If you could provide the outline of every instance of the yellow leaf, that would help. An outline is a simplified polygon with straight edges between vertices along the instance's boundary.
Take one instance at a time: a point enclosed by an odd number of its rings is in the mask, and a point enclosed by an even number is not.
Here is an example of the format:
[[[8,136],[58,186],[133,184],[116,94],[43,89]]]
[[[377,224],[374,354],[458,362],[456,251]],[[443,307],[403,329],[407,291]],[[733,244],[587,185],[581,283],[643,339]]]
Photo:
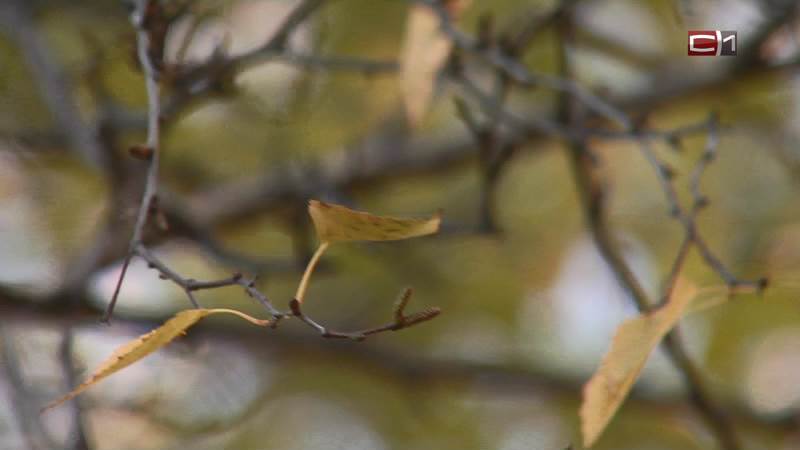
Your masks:
[[[428,108],[432,97],[437,74],[446,62],[452,47],[452,40],[443,33],[438,15],[430,6],[422,4],[413,4],[410,8],[407,18],[403,48],[400,60],[401,68],[400,72],[402,93],[408,120],[412,126],[418,125]],[[467,5],[468,0],[449,0],[444,2],[446,11],[451,21],[455,21]]]
[[[65,396],[54,401],[45,407],[42,412],[46,411],[72,399],[101,380],[149,355],[164,346],[183,333],[202,318],[209,315],[222,313],[233,314],[260,326],[267,326],[271,321],[257,319],[236,310],[224,309],[193,309],[179,312],[160,327],[145,334],[119,348],[96,369],[90,377]]]
[[[688,307],[696,296],[696,287],[689,281],[679,278],[669,301],[656,311],[627,320],[618,327],[609,351],[604,357],[600,367],[584,387],[583,392],[583,402],[580,409],[581,429],[585,448],[591,447],[600,436],[630,391],[644,366],[650,353],[654,350],[661,340],[675,325],[686,312]]]
[[[315,226],[319,238],[322,242],[355,241],[380,241],[399,240],[436,233],[438,231],[441,220],[439,214],[427,219],[415,219],[378,216],[363,212],[355,211],[345,207],[314,200],[310,200],[309,205],[309,211]]]

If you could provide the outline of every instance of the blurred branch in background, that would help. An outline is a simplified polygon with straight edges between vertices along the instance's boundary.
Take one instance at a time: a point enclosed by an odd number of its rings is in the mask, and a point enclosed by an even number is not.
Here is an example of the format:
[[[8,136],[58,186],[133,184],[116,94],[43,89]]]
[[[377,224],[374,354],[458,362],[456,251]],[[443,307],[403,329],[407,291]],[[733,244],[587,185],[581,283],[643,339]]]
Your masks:
[[[40,419],[36,405],[38,399],[33,398],[31,390],[23,376],[18,355],[14,346],[13,337],[3,326],[0,330],[0,344],[2,344],[2,363],[5,373],[5,378],[13,390],[11,396],[13,407],[19,427],[23,430],[23,437],[27,442],[27,446],[30,450],[49,449],[57,447],[48,432],[44,428]]]
[[[80,156],[83,161],[93,167],[102,168],[107,165],[107,156],[98,143],[95,129],[83,119],[74,97],[74,87],[67,75],[55,58],[34,21],[30,7],[25,0],[9,0],[0,6],[0,21],[4,34],[8,35],[21,50],[39,89],[43,100],[47,105],[57,128],[61,135],[66,138],[70,148]]]
[[[288,358],[299,354],[321,362],[327,361],[334,365],[356,365],[379,371],[415,389],[434,389],[438,384],[455,383],[495,392],[528,392],[532,394],[548,392],[569,397],[575,394],[585,380],[581,378],[571,378],[529,368],[422,357],[407,351],[348,343],[335,340],[323,340],[307,334],[290,331],[272,334],[266,340],[262,330],[242,329],[223,324],[200,324],[192,332],[193,339],[229,340],[266,358]],[[92,309],[63,311],[12,301],[2,301],[0,309],[5,317],[21,321],[42,320],[45,325],[59,325],[63,323],[88,324],[96,322],[98,310]],[[754,427],[772,433],[790,432],[795,426],[793,419],[768,418],[755,414],[743,405],[725,404],[730,417],[739,426]],[[635,391],[629,400],[631,405],[660,410],[688,411],[692,406],[689,402],[667,398],[656,398]],[[125,316],[117,313],[117,322],[153,328],[165,320],[167,316],[143,319]]]
[[[58,354],[67,386],[76,386],[78,381],[77,372],[74,362],[73,352],[74,344],[74,334],[72,330],[69,326],[64,326],[61,332],[60,342]],[[79,399],[71,400],[72,418],[72,428],[68,434],[68,438],[71,442],[65,447],[69,449],[78,450],[90,450],[89,440],[87,434],[87,425],[83,413],[83,408]]]

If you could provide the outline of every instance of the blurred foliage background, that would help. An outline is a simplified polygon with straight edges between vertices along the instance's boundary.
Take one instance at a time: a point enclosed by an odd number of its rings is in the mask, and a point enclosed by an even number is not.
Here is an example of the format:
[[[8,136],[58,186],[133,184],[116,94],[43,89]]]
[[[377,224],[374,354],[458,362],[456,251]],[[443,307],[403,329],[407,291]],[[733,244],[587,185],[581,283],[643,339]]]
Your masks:
[[[281,307],[290,299],[316,240],[304,210],[308,198],[319,198],[382,214],[421,216],[443,209],[445,227],[438,236],[386,244],[361,244],[332,248],[309,288],[307,307],[320,321],[340,329],[357,329],[385,321],[397,292],[412,284],[416,308],[439,305],[444,313],[431,323],[357,343],[324,340],[290,320],[276,330],[257,330],[233,321],[211,319],[172,345],[89,390],[78,402],[39,417],[38,408],[67,389],[121,344],[188,306],[183,293],[134,258],[111,327],[97,323],[113,291],[140,195],[145,163],[129,157],[128,148],[144,140],[145,90],[135,54],[135,37],[124,4],[104,1],[6,0],[0,8],[0,255],[0,447],[10,449],[81,448],[104,449],[561,449],[579,442],[577,413],[581,388],[606,351],[617,324],[637,311],[588,236],[567,153],[559,140],[536,134],[523,138],[493,189],[492,227],[479,206],[488,189],[482,178],[480,147],[453,107],[464,91],[442,74],[431,109],[417,128],[405,124],[397,68],[409,3],[397,0],[340,0],[327,2],[292,32],[287,48],[296,55],[320,56],[320,65],[270,54],[216,73],[212,63],[260,48],[300,2],[288,0],[202,0],[163,3],[188,8],[169,30],[165,62],[196,70],[192,81],[177,71],[165,80],[164,102],[177,101],[163,122],[161,187],[169,231],[151,233],[151,248],[187,277],[213,280],[237,271],[259,275],[258,287]],[[722,121],[718,155],[701,182],[710,204],[697,221],[702,235],[735,275],[748,279],[770,276],[770,286],[761,296],[745,295],[683,321],[682,338],[746,448],[800,449],[800,315],[795,278],[800,262],[800,149],[799,32],[796,2],[759,0],[600,0],[569,2],[576,32],[570,51],[578,83],[625,110],[648,129],[666,130],[702,122],[715,110]],[[655,297],[682,240],[682,228],[671,217],[658,180],[635,144],[623,138],[591,141],[608,189],[608,217],[628,262],[648,292]],[[680,376],[659,351],[596,449],[705,449],[716,444],[688,402]],[[491,16],[491,33],[514,32],[564,6],[553,0],[472,1],[457,27],[478,36]],[[687,58],[686,29],[737,29],[740,49],[737,57]],[[531,70],[559,76],[559,27],[546,19],[519,59]],[[655,150],[674,170],[684,200],[688,178],[708,138],[702,131],[682,138],[678,150],[660,141]],[[537,88],[513,90],[505,104],[519,116],[557,117],[558,92]],[[198,293],[203,306],[234,308],[264,316],[258,305],[234,287]],[[703,287],[723,284],[695,253],[684,274]],[[464,54],[462,63],[480,86],[493,86],[492,72]],[[326,57],[376,61],[376,70],[323,64]],[[95,140],[103,155],[94,160],[79,148],[82,134]]]

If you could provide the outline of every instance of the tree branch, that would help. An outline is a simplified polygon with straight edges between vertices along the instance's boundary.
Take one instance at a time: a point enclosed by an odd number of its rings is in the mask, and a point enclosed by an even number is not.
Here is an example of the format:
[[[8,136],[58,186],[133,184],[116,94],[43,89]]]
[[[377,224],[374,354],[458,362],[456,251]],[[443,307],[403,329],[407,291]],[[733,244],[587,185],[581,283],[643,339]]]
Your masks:
[[[159,2],[155,0],[138,0],[135,8],[131,15],[131,22],[137,30],[137,51],[145,79],[148,102],[148,120],[146,150],[149,159],[144,190],[129,246],[128,253],[124,261],[113,295],[103,319],[105,322],[109,322],[118,298],[121,287],[134,252],[142,243],[142,237],[148,218],[156,212],[153,208],[158,190],[158,179],[160,152],[160,132],[161,108],[159,92],[159,75],[158,68],[163,63],[152,59],[154,54],[163,55],[165,30],[157,30],[160,21],[164,20]]]
[[[574,142],[569,144],[573,175],[585,213],[587,224],[600,253],[620,283],[628,292],[642,314],[650,312],[655,306],[638,281],[618,248],[605,218],[605,207],[606,193],[601,181],[593,168],[594,158],[585,142]],[[741,448],[733,427],[723,410],[713,402],[699,370],[690,358],[679,339],[677,329],[672,329],[664,339],[663,345],[669,358],[682,375],[690,394],[690,401],[703,418],[712,431],[720,446],[727,450],[736,450]],[[696,234],[693,227],[693,221],[688,217],[684,224],[687,234],[675,261],[665,295],[670,291],[686,256],[691,243],[696,243]],[[566,23],[562,33],[561,54],[563,78],[573,77],[567,46],[571,36],[570,24]],[[561,113],[563,120],[574,123],[580,120],[574,97],[566,91],[561,100]],[[657,165],[659,177],[664,183],[667,172],[662,165]],[[677,211],[682,211],[675,195],[675,201],[673,205]],[[643,148],[647,148],[648,144],[642,143]],[[676,194],[671,189],[670,194]],[[665,183],[671,187],[671,183]]]

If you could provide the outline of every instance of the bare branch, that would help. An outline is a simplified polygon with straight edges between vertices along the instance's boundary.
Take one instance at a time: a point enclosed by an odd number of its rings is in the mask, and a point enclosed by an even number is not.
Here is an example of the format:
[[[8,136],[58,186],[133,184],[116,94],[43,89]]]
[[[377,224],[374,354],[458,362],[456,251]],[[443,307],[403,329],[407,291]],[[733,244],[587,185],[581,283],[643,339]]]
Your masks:
[[[353,332],[346,332],[333,330],[320,324],[303,312],[302,307],[302,302],[294,299],[290,302],[291,314],[315,330],[324,338],[343,339],[349,339],[359,341],[363,341],[369,336],[389,331],[396,331],[413,326],[432,319],[439,315],[441,311],[438,307],[428,308],[424,310],[407,316],[404,311],[413,292],[411,288],[406,288],[400,296],[396,304],[394,312],[394,320],[388,324]]]
[[[301,302],[295,299],[290,302],[291,311],[285,313],[276,309],[264,294],[255,288],[255,279],[245,280],[241,274],[235,274],[228,278],[210,281],[199,281],[183,277],[169,267],[144,246],[140,244],[136,248],[134,252],[148,263],[149,267],[158,271],[162,279],[168,280],[181,287],[193,305],[200,307],[193,294],[196,290],[213,289],[237,285],[243,287],[248,295],[259,302],[273,318],[272,328],[275,328],[282,319],[295,317],[316,331],[324,338],[345,338],[361,341],[372,335],[388,331],[397,331],[434,318],[441,312],[438,308],[430,308],[407,316],[404,311],[413,291],[408,287],[399,298],[395,308],[394,321],[388,324],[355,332],[344,332],[332,330],[320,324],[303,312],[301,308]]]
[[[147,220],[153,212],[152,207],[158,191],[158,178],[160,154],[159,142],[160,138],[160,119],[159,75],[157,67],[162,63],[152,60],[153,53],[162,54],[164,44],[163,40],[165,31],[155,32],[158,21],[163,20],[160,5],[156,0],[139,0],[131,16],[131,22],[137,30],[137,51],[145,79],[148,101],[148,122],[146,146],[150,151],[150,155],[144,190],[129,246],[128,254],[125,259],[113,295],[103,319],[106,322],[110,321],[124,279],[132,256],[136,249],[142,242],[142,237]]]
[[[243,287],[249,296],[260,302],[276,321],[273,326],[277,324],[277,320],[284,318],[286,314],[279,311],[275,308],[265,295],[259,292],[255,287],[255,279],[247,281],[243,279],[242,274],[237,273],[228,278],[218,280],[206,281],[200,281],[189,278],[185,278],[169,267],[142,244],[135,248],[134,253],[139,256],[147,262],[149,267],[158,271],[162,279],[168,280],[181,287],[194,307],[199,308],[200,306],[193,294],[195,291],[221,288],[231,286],[239,286]]]
[[[582,142],[570,143],[569,149],[572,163],[573,178],[578,186],[588,225],[599,251],[621,284],[630,294],[640,312],[647,313],[655,306],[635,276],[619,250],[605,218],[605,190],[593,167],[592,157],[588,145]],[[663,345],[671,361],[682,374],[690,394],[690,400],[712,431],[722,448],[729,450],[736,450],[741,448],[733,427],[723,410],[712,401],[709,391],[697,367],[690,358],[678,337],[678,329],[674,329],[665,336]],[[664,187],[668,188],[669,198],[674,200],[672,205],[679,217],[685,217],[686,236],[673,266],[665,292],[671,291],[692,242],[697,243],[693,217],[684,216],[671,182],[670,172],[656,160],[652,152],[644,151],[651,161],[656,163],[656,171]],[[579,121],[576,100],[570,91],[564,91],[570,95],[561,96],[561,113],[564,121]],[[573,75],[566,46],[572,35],[568,23],[562,33],[561,61],[564,77],[568,78]],[[649,149],[649,144],[645,141],[640,141],[643,149]]]
[[[730,288],[744,287],[755,288],[763,287],[766,283],[765,279],[753,280],[743,280],[736,277],[715,254],[697,229],[695,218],[698,213],[708,205],[709,201],[700,191],[700,180],[705,170],[715,157],[717,147],[719,143],[717,118],[713,113],[706,123],[708,135],[706,147],[690,178],[690,190],[694,199],[689,212],[681,205],[677,191],[673,184],[674,174],[658,157],[648,141],[642,139],[638,140],[642,152],[654,170],[664,192],[670,208],[670,214],[678,220],[684,228],[687,240],[696,247],[708,266],[716,272]]]

